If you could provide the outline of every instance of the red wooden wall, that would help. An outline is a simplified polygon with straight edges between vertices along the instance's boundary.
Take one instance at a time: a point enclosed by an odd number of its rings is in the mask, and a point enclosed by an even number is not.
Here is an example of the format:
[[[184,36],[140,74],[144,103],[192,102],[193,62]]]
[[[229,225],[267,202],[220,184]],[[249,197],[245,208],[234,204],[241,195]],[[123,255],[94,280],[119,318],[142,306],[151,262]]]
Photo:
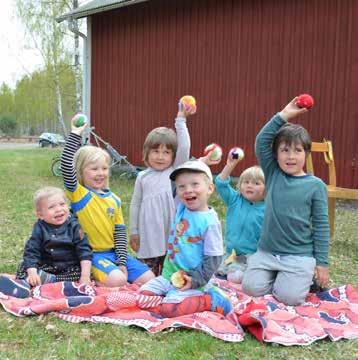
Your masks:
[[[158,126],[172,126],[177,109],[177,100],[185,94],[195,95],[198,103],[198,113],[187,121],[192,140],[192,155],[199,156],[206,144],[215,141],[227,150],[234,144],[244,148],[247,158],[239,165],[237,173],[256,162],[253,151],[255,135],[268,118],[283,107],[294,96],[303,92],[311,93],[317,102],[314,109],[300,118],[299,122],[309,130],[313,140],[320,140],[324,137],[333,141],[339,186],[358,187],[358,63],[358,21],[358,1],[350,0],[153,0],[92,16],[92,51],[91,120],[100,135],[110,142],[133,163],[141,164],[142,145],[147,132]],[[316,171],[326,181],[322,161]]]

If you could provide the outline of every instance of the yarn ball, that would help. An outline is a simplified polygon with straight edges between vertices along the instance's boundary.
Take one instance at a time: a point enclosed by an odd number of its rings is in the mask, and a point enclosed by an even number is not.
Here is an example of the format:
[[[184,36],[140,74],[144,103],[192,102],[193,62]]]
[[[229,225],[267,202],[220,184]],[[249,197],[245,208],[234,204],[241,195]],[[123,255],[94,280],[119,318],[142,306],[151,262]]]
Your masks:
[[[87,122],[87,116],[84,114],[76,114],[74,117],[74,124],[76,127],[80,127],[86,124]]]
[[[196,106],[196,100],[193,96],[189,95],[184,95],[186,96],[183,96],[180,100],[184,105],[185,106]]]
[[[244,152],[241,148],[237,147],[233,147],[229,152],[229,156],[233,159],[239,159],[241,161],[244,157],[245,156]]]
[[[180,270],[171,275],[171,282],[175,288],[181,288],[185,285],[186,281],[184,278],[184,271]]]
[[[314,100],[312,96],[308,94],[300,94],[297,99],[296,104],[298,107],[303,108],[309,109],[313,107],[314,103]]]
[[[208,155],[209,152],[211,152],[209,159],[213,161],[217,161],[221,159],[222,155],[222,149],[218,144],[214,143],[213,143],[209,145],[204,149],[204,156]]]

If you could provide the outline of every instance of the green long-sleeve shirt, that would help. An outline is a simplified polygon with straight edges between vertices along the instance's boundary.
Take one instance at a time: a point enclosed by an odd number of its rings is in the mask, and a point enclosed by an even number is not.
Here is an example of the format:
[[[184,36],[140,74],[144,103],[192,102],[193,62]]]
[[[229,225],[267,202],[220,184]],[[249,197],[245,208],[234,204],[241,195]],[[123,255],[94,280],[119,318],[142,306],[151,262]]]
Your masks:
[[[265,174],[266,190],[266,208],[261,236],[258,247],[276,255],[314,256],[318,266],[328,266],[329,230],[327,196],[326,186],[322,180],[310,174],[301,176],[291,176],[281,170],[272,151],[272,143],[278,131],[285,122],[277,113],[261,130],[257,136],[255,148],[257,158]]]

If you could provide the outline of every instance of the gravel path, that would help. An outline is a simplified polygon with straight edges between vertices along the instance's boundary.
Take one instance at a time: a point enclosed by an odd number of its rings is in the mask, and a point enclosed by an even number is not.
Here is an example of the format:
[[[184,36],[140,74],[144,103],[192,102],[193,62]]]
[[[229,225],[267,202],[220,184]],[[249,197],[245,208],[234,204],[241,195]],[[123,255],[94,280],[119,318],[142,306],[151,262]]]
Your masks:
[[[13,149],[24,149],[35,148],[39,147],[38,142],[26,143],[7,142],[0,142],[0,150]]]

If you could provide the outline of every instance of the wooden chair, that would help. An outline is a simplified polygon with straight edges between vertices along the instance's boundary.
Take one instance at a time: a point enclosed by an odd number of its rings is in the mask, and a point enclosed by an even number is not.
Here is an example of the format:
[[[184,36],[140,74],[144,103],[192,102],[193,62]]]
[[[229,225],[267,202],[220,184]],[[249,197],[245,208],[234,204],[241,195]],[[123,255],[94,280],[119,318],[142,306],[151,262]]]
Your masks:
[[[328,196],[328,206],[330,229],[330,237],[333,238],[334,234],[335,208],[336,199],[343,199],[358,200],[358,189],[353,189],[337,187],[336,180],[336,172],[334,159],[333,152],[332,142],[324,139],[323,142],[312,142],[311,154],[307,157],[306,162],[306,169],[308,173],[314,174],[314,171],[312,157],[312,153],[318,152],[319,153],[323,153],[325,162],[328,167],[328,182],[327,186]]]

